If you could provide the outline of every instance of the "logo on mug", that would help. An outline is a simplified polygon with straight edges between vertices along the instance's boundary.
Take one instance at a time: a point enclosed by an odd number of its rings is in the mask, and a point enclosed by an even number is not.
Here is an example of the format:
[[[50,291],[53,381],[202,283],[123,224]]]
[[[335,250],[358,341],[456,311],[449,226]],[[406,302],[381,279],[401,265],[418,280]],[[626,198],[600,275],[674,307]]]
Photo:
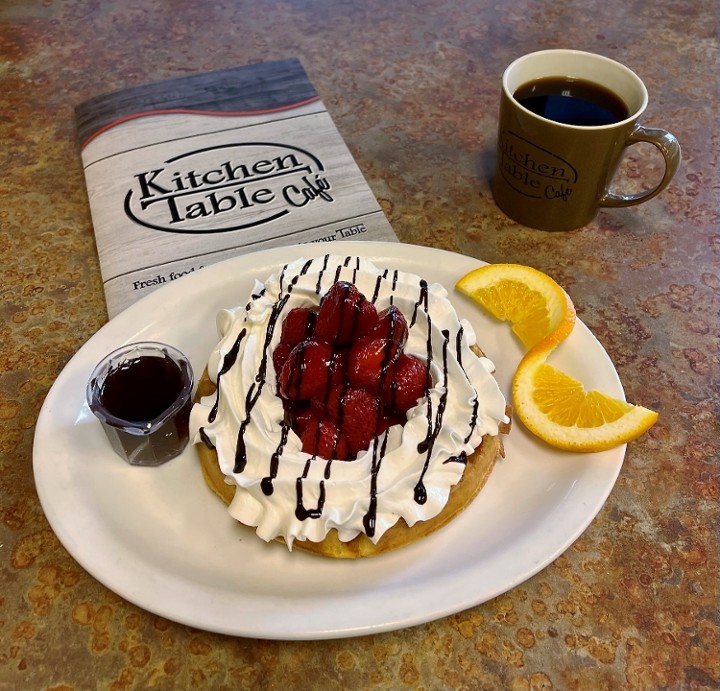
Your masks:
[[[568,201],[578,177],[575,168],[566,160],[536,145],[513,132],[506,130],[501,133],[499,150],[500,160],[499,168],[504,179],[515,191],[529,198]]]
[[[149,170],[134,175],[133,186],[125,193],[124,208],[126,215],[137,224],[157,230],[176,233],[215,233],[246,229],[268,223],[315,202],[334,202],[330,192],[331,186],[322,163],[315,155],[301,148],[284,144],[259,142],[234,144],[200,149],[176,156]]]

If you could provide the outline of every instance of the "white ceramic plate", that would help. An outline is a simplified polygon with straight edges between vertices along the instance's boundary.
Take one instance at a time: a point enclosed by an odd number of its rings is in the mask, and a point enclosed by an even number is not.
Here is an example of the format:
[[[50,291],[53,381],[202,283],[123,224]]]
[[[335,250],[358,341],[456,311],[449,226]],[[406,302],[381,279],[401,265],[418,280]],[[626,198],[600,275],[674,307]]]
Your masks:
[[[73,357],[50,390],[37,423],[34,447],[34,471],[38,494],[50,525],[69,552],[91,575],[128,601],[168,619],[211,631],[258,638],[317,639],[369,634],[418,624],[469,608],[515,587],[548,565],[578,538],[602,507],[617,478],[626,447],[588,455],[559,452],[535,440],[517,422],[506,443],[506,460],[497,464],[488,483],[472,505],[446,528],[406,548],[380,557],[355,561],[329,560],[265,543],[229,517],[223,504],[205,487],[193,447],[161,468],[130,467],[112,452],[99,425],[84,402],[85,385],[94,366],[106,353],[127,342],[159,339],[184,351],[199,374],[216,342],[215,313],[222,307],[244,304],[256,277],[264,279],[288,260],[331,252],[366,256],[380,266],[410,271],[446,285],[459,313],[472,321],[482,347],[497,366],[497,378],[506,395],[522,351],[507,327],[486,317],[478,307],[452,289],[457,279],[483,262],[456,254],[402,244],[345,241],[331,246],[314,244],[271,250],[234,258],[173,282],[144,298],[104,326]],[[621,383],[604,349],[581,322],[552,356],[552,362],[611,396],[623,398]]]

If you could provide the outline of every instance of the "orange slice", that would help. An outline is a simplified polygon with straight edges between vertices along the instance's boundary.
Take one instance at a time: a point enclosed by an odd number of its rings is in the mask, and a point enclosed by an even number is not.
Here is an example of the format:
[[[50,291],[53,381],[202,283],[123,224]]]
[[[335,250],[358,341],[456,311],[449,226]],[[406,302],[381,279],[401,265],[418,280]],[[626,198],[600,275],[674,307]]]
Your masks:
[[[645,433],[657,420],[659,414],[649,409],[607,396],[595,390],[586,391],[581,382],[545,362],[542,353],[528,353],[516,371],[512,385],[513,404],[518,416],[528,430],[554,447],[570,451],[595,452],[615,447],[633,440]]]
[[[528,266],[513,264],[494,264],[481,267],[468,273],[457,282],[456,289],[481,305],[498,319],[510,322],[510,326],[527,350],[551,336],[558,343],[569,335],[575,322],[575,309],[568,295],[554,280],[545,274]]]
[[[582,382],[548,364],[546,360],[559,344],[571,334],[575,320],[575,309],[569,296],[552,278],[530,267],[513,264],[486,265],[468,273],[458,281],[456,288],[486,309],[498,319],[509,321],[513,331],[528,350],[517,368],[512,383],[513,406],[519,418],[531,432],[556,448],[585,452],[600,451],[626,443],[640,436],[654,424],[658,417],[657,412],[613,398],[594,390],[586,391]]]

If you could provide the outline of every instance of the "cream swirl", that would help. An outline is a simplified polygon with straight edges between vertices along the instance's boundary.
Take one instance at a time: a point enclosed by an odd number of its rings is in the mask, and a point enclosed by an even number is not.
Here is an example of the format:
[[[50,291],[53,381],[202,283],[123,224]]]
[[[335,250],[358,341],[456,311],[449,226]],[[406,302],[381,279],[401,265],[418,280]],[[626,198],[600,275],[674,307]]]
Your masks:
[[[507,422],[504,398],[492,374],[494,367],[489,359],[474,354],[475,334],[469,322],[460,319],[440,284],[428,284],[415,274],[394,270],[382,270],[364,258],[328,255],[287,264],[263,283],[257,282],[247,305],[221,311],[216,319],[220,340],[208,361],[208,373],[218,390],[195,405],[191,417],[191,432],[195,438],[215,448],[225,481],[237,487],[228,512],[241,523],[255,527],[258,536],[267,541],[282,536],[290,548],[294,540],[322,541],[333,527],[343,543],[363,532],[375,542],[402,517],[408,525],[435,517],[445,506],[451,487],[461,479],[467,458],[481,443],[483,435],[497,435],[500,422]],[[302,451],[300,440],[285,420],[282,402],[277,395],[272,353],[278,341],[284,315],[297,306],[318,306],[322,297],[337,280],[351,281],[380,311],[393,303],[405,314],[410,331],[404,351],[429,363],[433,385],[427,396],[408,412],[406,424],[393,426],[374,440],[368,450],[349,461],[317,459]]]

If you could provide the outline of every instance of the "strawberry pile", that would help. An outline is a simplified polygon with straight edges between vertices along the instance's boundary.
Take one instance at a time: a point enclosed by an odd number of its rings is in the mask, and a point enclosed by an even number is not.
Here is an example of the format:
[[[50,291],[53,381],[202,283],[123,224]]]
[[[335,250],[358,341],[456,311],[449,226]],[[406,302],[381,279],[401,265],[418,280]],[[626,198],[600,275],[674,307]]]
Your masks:
[[[322,300],[318,309],[299,307],[289,311],[283,322],[280,340],[273,353],[273,361],[277,375],[277,392],[283,402],[286,418],[301,440],[304,452],[327,459],[351,460],[369,447],[372,440],[392,425],[405,423],[407,411],[426,395],[431,382],[427,364],[403,351],[408,335],[408,326],[403,314],[393,305],[379,313],[351,282],[337,281]]]

